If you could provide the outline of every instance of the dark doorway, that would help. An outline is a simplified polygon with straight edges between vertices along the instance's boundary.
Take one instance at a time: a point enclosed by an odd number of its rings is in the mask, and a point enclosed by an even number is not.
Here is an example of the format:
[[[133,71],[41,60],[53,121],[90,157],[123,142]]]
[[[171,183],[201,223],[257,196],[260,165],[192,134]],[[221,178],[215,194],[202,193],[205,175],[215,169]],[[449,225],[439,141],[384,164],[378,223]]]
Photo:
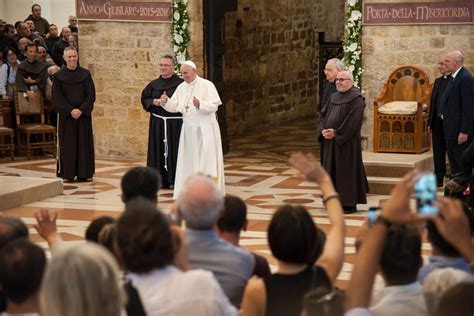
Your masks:
[[[221,132],[223,151],[225,155],[229,150],[229,145],[227,129],[226,114],[225,84],[224,79],[224,41],[225,33],[224,26],[225,12],[237,10],[237,0],[204,0],[204,35],[206,63],[206,69],[207,79],[213,82],[217,89],[223,103],[219,108],[217,115]]]

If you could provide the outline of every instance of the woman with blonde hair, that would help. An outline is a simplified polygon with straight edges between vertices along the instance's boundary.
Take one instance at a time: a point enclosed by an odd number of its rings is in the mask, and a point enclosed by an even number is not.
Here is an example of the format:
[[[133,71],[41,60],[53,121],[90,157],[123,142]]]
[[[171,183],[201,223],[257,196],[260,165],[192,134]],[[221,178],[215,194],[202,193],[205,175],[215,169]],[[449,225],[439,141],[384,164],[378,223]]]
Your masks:
[[[123,310],[126,299],[120,280],[120,274],[117,264],[111,254],[101,246],[90,243],[86,243],[67,249],[53,257],[47,268],[43,281],[40,297],[41,315],[56,316],[66,315],[71,316],[119,316]]]

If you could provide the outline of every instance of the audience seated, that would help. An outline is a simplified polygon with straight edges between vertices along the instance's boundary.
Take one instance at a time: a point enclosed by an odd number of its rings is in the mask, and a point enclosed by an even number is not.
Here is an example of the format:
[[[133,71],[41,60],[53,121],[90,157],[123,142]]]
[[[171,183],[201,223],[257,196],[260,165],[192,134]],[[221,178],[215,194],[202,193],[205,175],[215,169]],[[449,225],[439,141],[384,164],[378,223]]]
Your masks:
[[[236,196],[226,195],[224,199],[224,207],[220,214],[217,224],[219,237],[237,247],[239,247],[239,244],[241,231],[246,231],[248,223],[247,218],[247,206],[243,200]],[[271,271],[268,262],[265,257],[252,252],[255,259],[255,267],[252,275],[263,277],[270,275]]]
[[[210,178],[203,175],[194,175],[188,179],[178,198],[179,211],[186,225],[185,236],[189,246],[188,253],[190,265],[194,269],[203,269],[212,272],[231,302],[238,307],[241,303],[243,291],[254,270],[255,259],[248,251],[230,244],[219,237],[214,230],[223,206],[223,195]]]
[[[108,224],[115,223],[116,220],[112,217],[108,216],[101,216],[96,218],[91,222],[86,230],[85,235],[85,240],[93,242],[98,243],[99,239],[99,235],[103,227]]]
[[[463,282],[454,286],[446,291],[441,298],[438,310],[436,314],[437,316],[470,315],[474,315],[474,281],[468,282]]]
[[[43,250],[38,246],[25,238],[21,238],[12,241],[5,245],[0,251],[0,281],[1,289],[6,301],[6,313],[9,315],[39,315],[39,292],[43,275],[46,265],[46,257]]]
[[[40,90],[43,94],[46,88],[48,75],[47,70],[48,66],[47,64],[37,60],[38,46],[34,44],[28,44],[26,48],[26,55],[27,59],[21,63],[18,67],[18,69],[15,83],[17,92],[25,92],[30,99],[38,99]]]
[[[324,286],[320,286],[311,290],[304,296],[303,307],[303,311],[302,316],[340,316],[344,315],[344,293],[340,290],[336,288],[332,289]]]
[[[430,315],[435,315],[438,309],[439,302],[442,296],[447,290],[460,283],[468,281],[474,281],[474,277],[470,274],[464,271],[458,269],[450,268],[438,268],[431,272],[425,279],[423,286],[423,291],[428,311]]]
[[[36,34],[37,36],[38,32],[35,32],[35,28],[34,21],[30,18],[26,18],[24,21],[28,26],[30,30],[31,35],[32,34]]]
[[[121,179],[122,200],[125,204],[130,200],[137,197],[142,197],[151,201],[157,204],[158,192],[160,185],[160,176],[156,170],[148,167],[135,167],[128,170]],[[35,213],[36,223],[34,226],[39,235],[46,240],[53,254],[57,252],[63,245],[61,237],[57,231],[56,220],[58,215],[57,212],[50,212],[47,210],[43,209]],[[92,221],[86,230],[85,239],[89,241],[98,242],[99,235],[104,225],[115,222],[114,218],[107,216],[103,216]],[[172,230],[179,235],[179,228],[176,227]]]
[[[432,255],[428,258],[429,262],[420,269],[418,276],[418,280],[423,283],[425,278],[434,270],[440,268],[455,268],[466,272],[470,272],[469,264],[462,256],[457,249],[442,237],[433,221],[427,221],[426,228],[428,239],[432,247]],[[471,210],[463,202],[463,210],[469,222],[471,235],[472,236],[474,229],[474,216]]]
[[[76,16],[69,16],[68,21],[69,25],[68,26],[71,30],[72,33],[79,33],[78,26],[78,20]]]
[[[300,315],[302,311],[303,296],[310,290],[317,287],[324,287],[331,289],[342,267],[344,255],[344,245],[345,227],[342,208],[330,177],[312,155],[304,155],[300,153],[291,155],[290,162],[307,180],[319,183],[326,204],[328,215],[332,225],[324,245],[318,235],[315,225],[312,218],[304,207],[288,205],[281,207],[273,216],[268,229],[268,242],[273,255],[278,261],[278,272],[263,279],[255,278],[251,279],[246,287],[242,307],[242,315]],[[323,248],[322,253],[319,248]]]
[[[23,22],[19,24],[19,30],[16,38],[16,42],[19,42],[20,39],[25,38],[29,40],[33,43],[36,42],[41,45],[45,47],[46,47],[46,43],[42,37],[36,34],[31,33],[31,30],[28,24],[24,22]]]
[[[38,60],[48,64],[49,65],[55,65],[54,61],[52,60],[47,52],[46,48],[40,45],[38,47],[38,54],[37,58]]]
[[[173,243],[173,235],[166,217],[155,208],[155,204],[143,198],[137,198],[128,202],[124,213],[117,221],[117,242],[119,255],[128,273],[127,277],[139,294],[140,303],[147,315],[237,315],[237,311],[232,306],[213,276],[210,272],[199,270],[182,271],[172,265],[177,250]]]
[[[363,315],[372,315],[376,314],[369,308],[370,296],[378,264],[381,259],[385,243],[394,243],[387,240],[389,232],[398,225],[414,223],[419,223],[427,218],[418,218],[415,212],[410,211],[409,201],[413,186],[418,177],[417,173],[410,173],[405,177],[404,181],[395,187],[388,202],[382,209],[382,214],[370,229],[357,257],[349,287],[346,293],[346,316]],[[441,236],[455,247],[468,262],[472,262],[474,258],[474,249],[471,238],[469,222],[463,211],[461,202],[443,198],[438,204],[440,215],[431,218]],[[400,311],[405,311],[405,314],[414,315],[420,314],[414,310],[405,308],[406,300],[400,300],[390,309],[386,310],[384,315],[401,315]],[[434,315],[448,315],[442,313],[441,300],[438,311],[434,311]],[[451,311],[451,315],[468,315]],[[414,273],[410,273],[410,277],[414,279]],[[461,306],[462,298],[457,304]]]
[[[67,27],[63,27],[60,35],[61,39],[57,41],[57,42],[53,44],[51,52],[51,56],[54,61],[57,65],[61,67],[64,63],[63,55],[64,51],[65,48],[69,46],[69,35],[71,34],[71,30]]]
[[[19,51],[18,57],[17,55],[19,61],[21,62],[25,60],[26,60],[26,47],[34,42],[31,41],[27,38],[21,38],[18,42],[18,53]]]
[[[17,36],[16,29],[12,24],[6,24],[4,28],[4,32],[6,36],[10,37],[13,41],[13,43],[16,36]]]
[[[16,79],[16,74],[20,63],[17,59],[17,56],[13,47],[8,47],[3,52],[3,56],[4,64],[0,66],[0,94],[3,100],[13,100],[14,97],[13,92],[13,87],[15,83]]]
[[[154,203],[158,203],[158,192],[160,188],[161,184],[161,178],[157,170],[149,167],[142,167],[140,166],[129,169],[124,175],[121,180],[122,200],[125,204],[130,200],[137,197],[142,197],[150,200],[154,202]]]
[[[73,33],[70,34],[68,38],[69,46],[74,48],[75,49],[79,52],[79,48],[78,44],[79,42],[78,38],[78,34],[73,32]]]
[[[0,52],[2,52],[9,47],[16,47],[16,44],[14,40],[9,36],[8,35],[3,24],[3,20],[1,18],[0,20]]]
[[[116,224],[114,221],[114,223],[110,223],[103,226],[98,236],[98,243],[103,246],[107,249],[113,254],[115,255],[114,248],[117,233]]]
[[[10,242],[17,239],[24,238],[29,238],[29,233],[28,228],[24,222],[19,218],[10,216],[6,216],[0,215],[0,249],[2,248]]]
[[[48,54],[51,54],[52,52],[52,48],[55,43],[60,40],[60,37],[58,35],[58,28],[55,24],[51,24],[49,28],[49,30],[45,40],[47,46],[47,50]]]
[[[421,237],[417,227],[405,225],[393,225],[388,231],[385,240],[380,261],[381,274],[385,281],[386,287],[374,296],[370,309],[374,315],[397,315],[404,316],[410,313],[414,315],[428,315],[421,285],[417,280],[418,271],[422,264],[421,249]]]
[[[52,258],[46,270],[42,285],[40,297],[41,315],[56,316],[95,316],[99,315],[108,316],[115,316],[120,315],[127,300],[120,281],[120,273],[117,265],[111,254],[101,246],[91,243],[85,243],[64,250]]]
[[[50,25],[48,21],[44,18],[41,15],[41,6],[38,4],[33,4],[32,8],[32,12],[24,21],[29,20],[33,21],[34,25],[34,29],[38,32],[39,35],[43,36],[48,33],[48,30]]]

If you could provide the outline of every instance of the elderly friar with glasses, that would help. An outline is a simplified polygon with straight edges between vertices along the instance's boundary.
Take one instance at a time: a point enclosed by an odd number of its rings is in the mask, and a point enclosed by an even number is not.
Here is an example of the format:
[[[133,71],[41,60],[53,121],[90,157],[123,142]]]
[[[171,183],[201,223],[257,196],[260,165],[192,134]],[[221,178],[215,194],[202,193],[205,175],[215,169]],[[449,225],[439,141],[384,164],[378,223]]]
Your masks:
[[[361,128],[364,115],[365,101],[359,89],[353,86],[353,78],[351,73],[347,71],[340,71],[335,80],[337,92],[333,93],[330,98],[326,111],[321,114],[319,124],[317,129],[318,141],[323,143],[322,150],[322,164],[331,177],[336,190],[340,196],[341,203],[343,206],[344,213],[348,214],[357,212],[357,204],[367,204],[366,195],[368,191],[368,184],[362,160],[361,145]]]

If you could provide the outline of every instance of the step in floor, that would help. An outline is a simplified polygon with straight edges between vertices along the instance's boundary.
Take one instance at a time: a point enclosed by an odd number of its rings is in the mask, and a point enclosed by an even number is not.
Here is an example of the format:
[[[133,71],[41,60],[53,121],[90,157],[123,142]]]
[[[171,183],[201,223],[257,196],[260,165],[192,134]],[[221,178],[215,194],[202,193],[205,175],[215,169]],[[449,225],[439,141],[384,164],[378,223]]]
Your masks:
[[[26,177],[4,176],[0,176],[0,211],[23,205],[58,195],[63,194],[63,182],[59,179],[54,179],[40,178]]]

